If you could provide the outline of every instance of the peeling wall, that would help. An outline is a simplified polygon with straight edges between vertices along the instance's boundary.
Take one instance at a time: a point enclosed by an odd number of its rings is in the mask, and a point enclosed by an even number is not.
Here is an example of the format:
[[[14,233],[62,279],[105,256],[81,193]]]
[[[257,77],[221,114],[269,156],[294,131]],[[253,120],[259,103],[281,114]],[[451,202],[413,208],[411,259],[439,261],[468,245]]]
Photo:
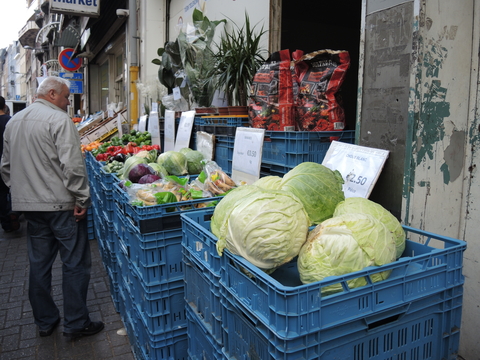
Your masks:
[[[413,4],[409,2],[389,9],[368,15],[366,21],[364,75],[362,102],[362,116],[359,137],[359,145],[389,150],[390,154],[380,177],[370,197],[374,201],[379,202],[400,219],[401,213],[406,140],[409,113],[408,112],[412,51],[413,25]]]
[[[480,3],[472,0],[416,0],[381,9],[381,5],[391,4],[393,0],[367,0],[367,10],[377,6],[379,10],[366,14],[365,57],[361,117],[359,121],[359,144],[389,150],[391,154],[370,198],[384,205],[408,225],[443,235],[467,241],[468,245],[464,257],[465,291],[461,335],[460,355],[469,360],[480,359],[480,348],[477,335],[480,318],[480,266],[479,262],[480,246],[478,225],[480,221],[480,179],[476,162],[480,159],[480,132],[478,107],[480,103],[479,80],[475,66],[479,63],[480,23],[476,16],[480,11]]]

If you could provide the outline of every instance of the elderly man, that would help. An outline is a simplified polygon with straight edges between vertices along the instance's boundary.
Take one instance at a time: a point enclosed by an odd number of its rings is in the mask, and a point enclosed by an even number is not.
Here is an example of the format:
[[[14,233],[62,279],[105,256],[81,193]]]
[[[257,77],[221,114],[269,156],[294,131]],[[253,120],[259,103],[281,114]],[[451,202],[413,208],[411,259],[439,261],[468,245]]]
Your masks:
[[[104,323],[91,321],[86,303],[88,286],[90,281],[91,257],[87,233],[86,214],[91,201],[86,169],[80,148],[80,141],[77,129],[66,112],[70,101],[69,81],[56,77],[46,77],[37,89],[37,101],[11,118],[4,133],[4,147],[1,164],[1,175],[4,181],[11,189],[13,210],[23,212],[27,223],[27,237],[30,266],[29,285],[29,297],[40,336],[50,336],[60,321],[60,314],[51,294],[52,265],[58,252],[62,261],[63,278],[62,282],[64,313],[64,336],[74,339],[78,337],[96,334],[104,328]]]

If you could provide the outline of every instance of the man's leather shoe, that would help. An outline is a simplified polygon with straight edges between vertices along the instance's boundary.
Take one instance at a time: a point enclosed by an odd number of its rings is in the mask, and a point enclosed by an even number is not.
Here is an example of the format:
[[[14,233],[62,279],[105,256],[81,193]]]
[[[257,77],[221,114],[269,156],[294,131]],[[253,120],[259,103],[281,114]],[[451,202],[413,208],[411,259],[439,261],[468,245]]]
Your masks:
[[[51,335],[60,322],[60,318],[59,317],[56,321],[49,329],[45,330],[39,330],[39,335],[42,337],[46,337]]]
[[[83,336],[90,336],[96,334],[101,331],[104,327],[104,323],[100,321],[96,322],[91,322],[90,325],[82,329],[67,333],[65,332],[64,331],[63,335],[72,339],[74,339]]]

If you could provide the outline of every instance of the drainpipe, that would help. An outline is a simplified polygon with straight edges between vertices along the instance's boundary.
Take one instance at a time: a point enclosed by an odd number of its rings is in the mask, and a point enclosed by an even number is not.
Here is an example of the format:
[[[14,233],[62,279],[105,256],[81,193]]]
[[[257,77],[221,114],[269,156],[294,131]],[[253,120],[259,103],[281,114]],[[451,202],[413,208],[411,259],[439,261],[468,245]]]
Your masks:
[[[138,122],[139,111],[138,110],[138,93],[136,83],[138,79],[139,68],[138,64],[137,43],[137,25],[136,0],[129,0],[129,13],[128,22],[130,50],[130,66],[129,70],[130,88],[130,114],[131,124],[137,124]]]

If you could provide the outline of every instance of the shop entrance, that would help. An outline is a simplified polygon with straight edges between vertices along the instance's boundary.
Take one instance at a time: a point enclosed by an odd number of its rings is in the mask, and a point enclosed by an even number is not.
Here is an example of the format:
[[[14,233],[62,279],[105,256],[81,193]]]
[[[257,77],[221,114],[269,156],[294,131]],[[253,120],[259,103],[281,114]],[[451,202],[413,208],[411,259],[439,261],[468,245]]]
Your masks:
[[[355,130],[359,63],[359,53],[361,29],[362,1],[343,1],[341,6],[338,2],[322,0],[305,0],[303,1],[282,1],[281,49],[302,50],[306,53],[324,49],[341,50],[348,50],[350,57],[350,67],[347,72],[342,88],[342,94],[346,119],[346,130]]]

